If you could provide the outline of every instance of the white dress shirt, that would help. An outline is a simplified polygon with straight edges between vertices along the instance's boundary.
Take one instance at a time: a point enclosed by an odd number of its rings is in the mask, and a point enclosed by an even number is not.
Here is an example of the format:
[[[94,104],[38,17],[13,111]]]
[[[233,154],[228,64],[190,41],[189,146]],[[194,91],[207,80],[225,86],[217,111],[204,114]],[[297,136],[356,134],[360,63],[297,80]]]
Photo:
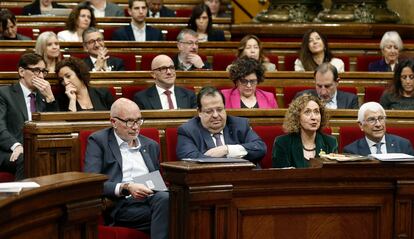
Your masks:
[[[371,153],[372,154],[376,154],[377,150],[376,145],[377,143],[371,140],[366,137],[365,138],[366,140],[370,149]],[[382,154],[386,154],[387,152],[386,146],[385,135],[384,135],[380,142],[382,143],[381,148],[381,152]]]
[[[135,40],[136,41],[141,42],[145,42],[146,40],[146,26],[144,23],[144,27],[141,28],[141,29],[136,26],[132,23],[131,24],[131,25],[133,32]]]
[[[26,108],[28,116],[28,121],[31,121],[32,119],[32,115],[30,106],[30,102],[31,98],[29,96],[32,92],[26,87],[21,83],[19,83],[22,89],[25,100]]]
[[[102,9],[99,9],[95,7],[95,6],[91,4],[90,6],[94,9],[94,16],[97,17],[105,17],[106,2],[106,0]]]
[[[156,85],[156,88],[160,99],[161,105],[163,110],[169,109],[168,98],[166,94],[164,93],[166,90]],[[171,96],[172,102],[174,106],[174,110],[175,109],[179,108],[177,106],[176,98],[174,90],[174,84],[172,87],[167,90],[171,91]]]
[[[329,109],[335,109],[339,108],[337,106],[337,91],[336,91],[332,98],[329,102],[326,103],[325,107]]]

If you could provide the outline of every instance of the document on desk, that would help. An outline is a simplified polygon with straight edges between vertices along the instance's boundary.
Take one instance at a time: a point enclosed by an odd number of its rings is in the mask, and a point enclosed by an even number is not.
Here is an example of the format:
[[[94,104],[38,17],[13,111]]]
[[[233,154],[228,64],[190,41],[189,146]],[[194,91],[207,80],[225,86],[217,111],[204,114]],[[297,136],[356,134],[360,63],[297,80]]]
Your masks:
[[[414,156],[402,153],[389,153],[385,154],[371,154],[367,156],[373,158],[385,162],[409,162],[414,161]]]
[[[159,171],[159,170],[155,171],[154,171],[147,174],[132,178],[134,179],[132,180],[136,183],[144,184],[145,185],[150,189],[154,191],[168,191],[168,189]]]
[[[240,163],[249,162],[249,161],[244,159],[238,158],[184,158],[183,161],[187,161],[201,163]]]
[[[40,187],[40,185],[34,182],[7,182],[5,183],[0,183],[0,192],[7,192],[14,193],[18,193],[24,188],[35,188]]]

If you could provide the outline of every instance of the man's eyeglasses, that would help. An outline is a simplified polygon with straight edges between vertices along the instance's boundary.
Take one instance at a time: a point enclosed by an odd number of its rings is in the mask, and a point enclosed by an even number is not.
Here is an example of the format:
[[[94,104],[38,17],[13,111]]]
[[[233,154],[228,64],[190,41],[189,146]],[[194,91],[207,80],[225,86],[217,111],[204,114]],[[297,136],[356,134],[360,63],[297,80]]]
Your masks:
[[[247,86],[249,84],[253,86],[253,85],[257,85],[258,81],[257,79],[255,80],[240,79],[239,81],[240,83],[241,84],[245,86]]]
[[[379,116],[378,118],[372,117],[367,118],[365,121],[366,122],[371,125],[375,125],[377,121],[382,124],[385,122],[386,118],[386,116]]]
[[[195,41],[197,42],[189,41],[181,41],[179,42],[187,45],[193,45],[198,46],[199,44],[199,42]]]
[[[96,39],[92,39],[86,42],[87,45],[92,45],[98,43],[99,43],[99,44],[103,42],[105,40],[102,38],[98,38]]]
[[[45,78],[46,77],[48,73],[48,70],[46,69],[42,69],[37,67],[33,68],[29,67],[24,67],[24,69],[29,70],[35,74],[36,76],[40,76],[39,75],[41,72]]]
[[[201,111],[204,113],[210,116],[214,114],[216,112],[217,114],[221,114],[224,110],[225,109],[220,107],[218,108],[214,108],[203,110]]]
[[[162,73],[167,73],[168,70],[173,71],[175,71],[175,66],[173,65],[169,66],[167,66],[159,67],[152,70],[154,71],[158,71]]]
[[[402,75],[401,74],[400,79],[405,80],[409,80],[407,79],[414,80],[414,74],[410,74],[412,75]]]
[[[143,118],[139,118],[135,120],[125,120],[118,117],[113,117],[115,118],[123,122],[124,122],[127,127],[132,128],[136,123],[139,127],[140,126],[143,124],[144,120]]]

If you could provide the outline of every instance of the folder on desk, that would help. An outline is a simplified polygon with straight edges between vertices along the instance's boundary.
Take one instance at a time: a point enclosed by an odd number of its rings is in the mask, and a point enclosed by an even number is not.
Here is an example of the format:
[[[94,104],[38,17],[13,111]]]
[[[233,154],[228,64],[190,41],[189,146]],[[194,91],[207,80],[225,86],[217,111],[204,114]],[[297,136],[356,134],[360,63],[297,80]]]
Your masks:
[[[159,170],[151,172],[150,173],[139,176],[133,178],[133,181],[136,183],[144,184],[145,185],[150,189],[154,191],[168,191],[168,189],[159,171]]]
[[[389,153],[385,154],[373,154],[367,155],[372,158],[377,159],[384,162],[410,162],[414,161],[414,156],[403,153]]]
[[[240,163],[249,162],[249,161],[244,159],[238,158],[185,158],[181,160],[187,161],[201,163]]]

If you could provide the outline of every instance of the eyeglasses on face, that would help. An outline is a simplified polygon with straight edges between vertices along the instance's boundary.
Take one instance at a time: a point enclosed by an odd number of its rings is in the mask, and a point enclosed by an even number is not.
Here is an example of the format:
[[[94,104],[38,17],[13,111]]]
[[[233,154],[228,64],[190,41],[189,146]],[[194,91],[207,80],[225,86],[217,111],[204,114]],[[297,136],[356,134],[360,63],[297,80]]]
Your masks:
[[[168,70],[173,71],[175,71],[175,66],[173,65],[169,66],[164,66],[153,69],[153,71],[158,71],[162,73],[166,73]]]
[[[143,118],[139,118],[134,120],[129,119],[127,120],[122,119],[118,117],[113,117],[125,123],[126,126],[130,128],[134,127],[136,123],[139,127],[140,126],[143,124],[144,120]]]
[[[187,45],[193,45],[198,46],[199,44],[199,42],[195,41],[197,42],[189,41],[180,41],[180,43]]]
[[[367,118],[365,121],[366,122],[371,125],[375,125],[377,121],[382,124],[385,122],[386,118],[386,116],[378,116],[378,118],[372,117]]]
[[[409,74],[411,75],[401,75],[400,78],[402,80],[409,80],[407,79],[411,80],[414,80],[414,74]]]
[[[87,45],[92,45],[98,43],[100,44],[103,43],[104,39],[102,38],[98,38],[96,39],[92,39],[86,42]]]
[[[224,108],[220,107],[216,108],[211,108],[203,110],[201,111],[205,114],[210,116],[214,114],[216,112],[218,114],[222,114],[220,113],[224,112]]]
[[[253,85],[257,85],[258,84],[258,80],[257,79],[253,80],[241,79],[239,80],[240,84],[241,84],[245,86],[247,86],[249,84],[253,86]]]
[[[45,69],[42,69],[37,67],[31,68],[33,67],[24,67],[24,69],[29,70],[37,76],[39,76],[40,73],[42,73],[44,77],[48,75],[48,70],[44,68]]]

